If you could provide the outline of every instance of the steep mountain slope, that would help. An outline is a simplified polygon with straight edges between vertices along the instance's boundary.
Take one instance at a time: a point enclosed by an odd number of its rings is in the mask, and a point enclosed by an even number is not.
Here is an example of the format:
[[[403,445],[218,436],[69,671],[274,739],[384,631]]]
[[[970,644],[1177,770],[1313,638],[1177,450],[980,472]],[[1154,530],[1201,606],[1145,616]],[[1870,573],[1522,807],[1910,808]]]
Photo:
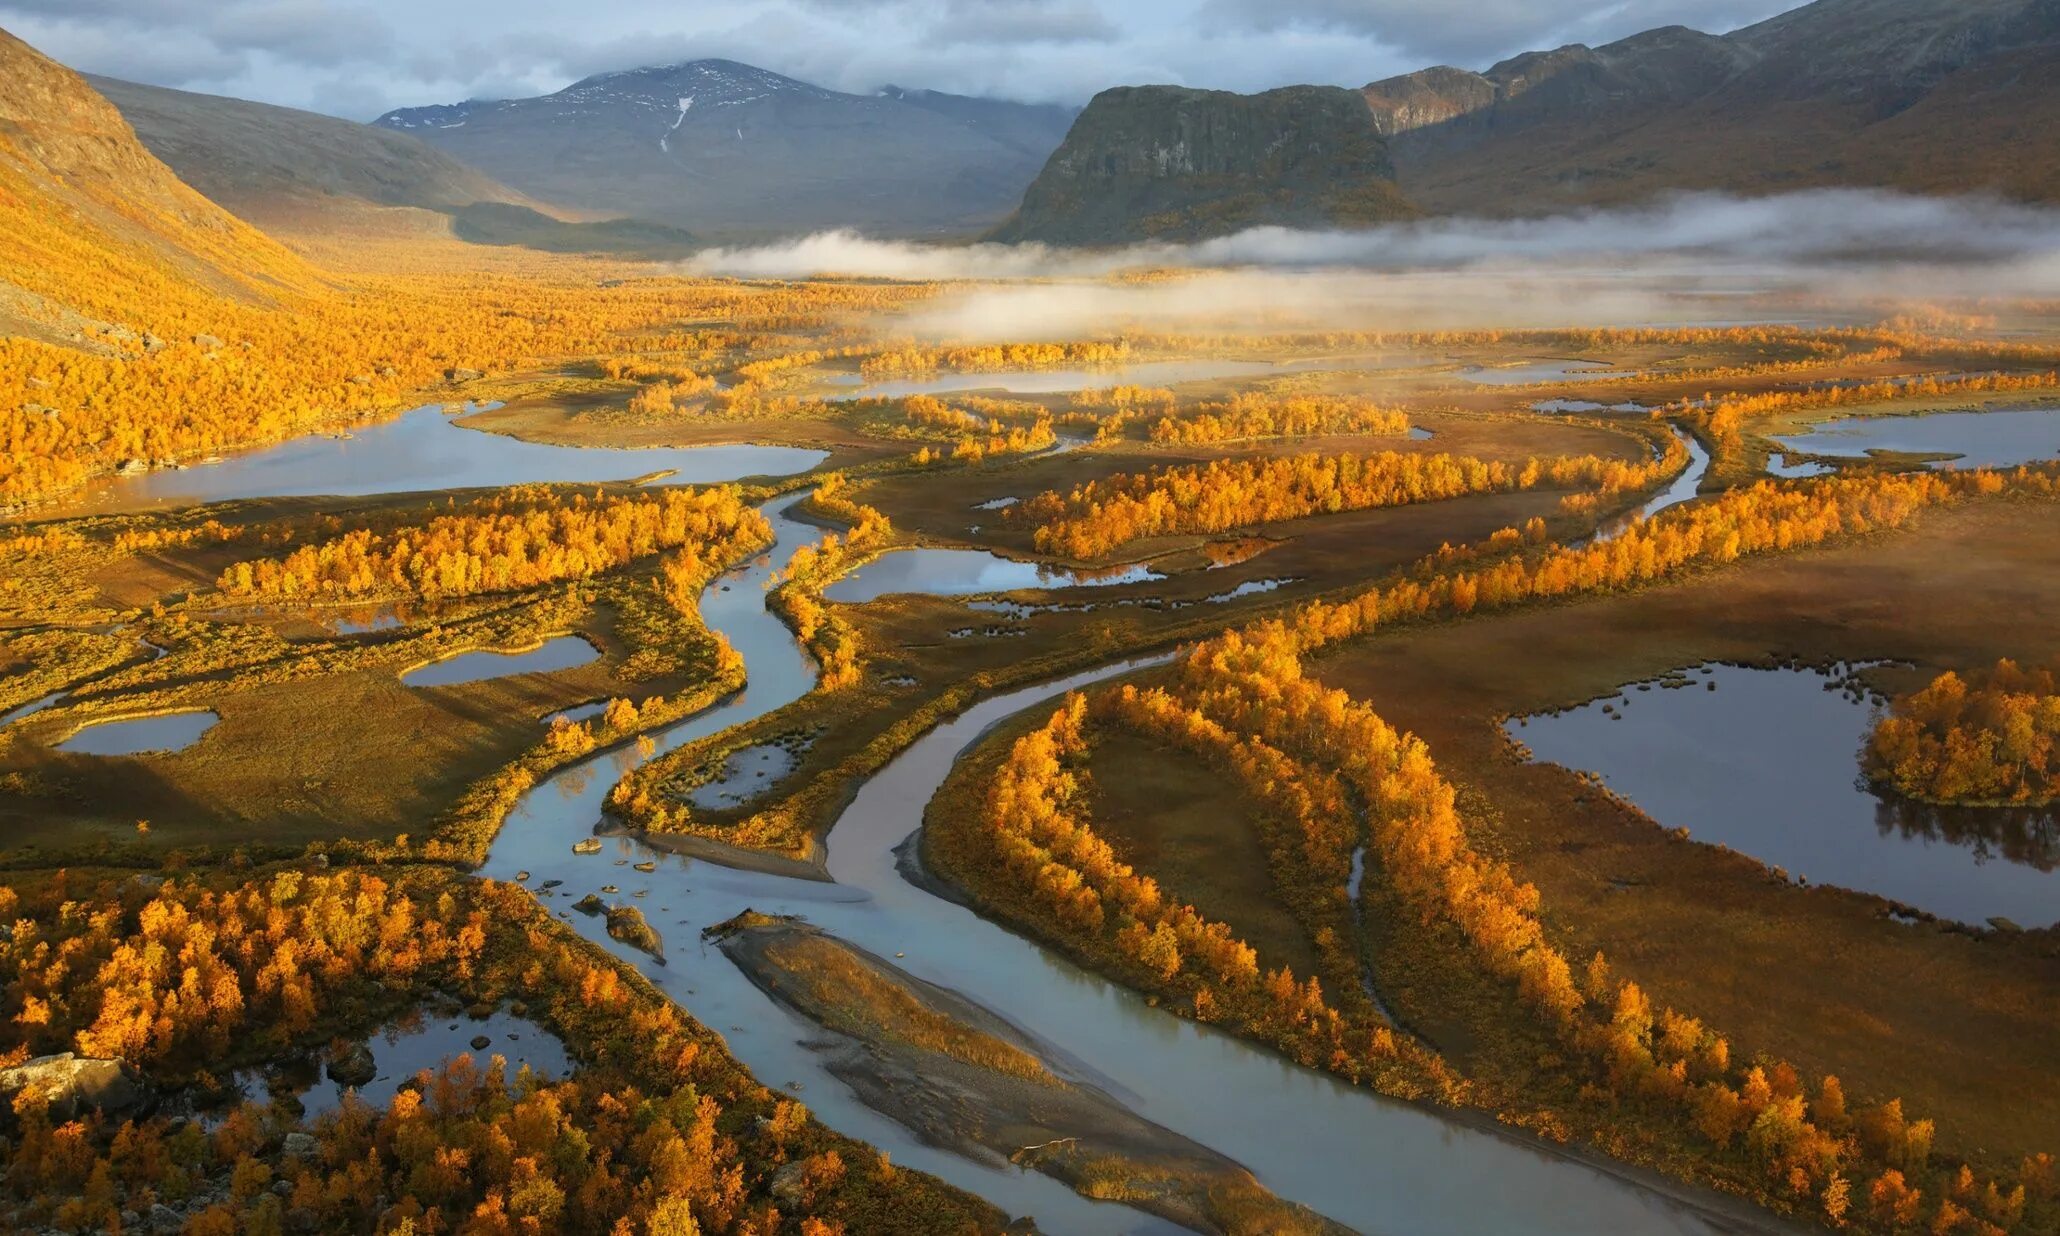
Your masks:
[[[1266,224],[1302,227],[1353,226],[1406,217],[1414,212],[1396,190],[1385,144],[1363,102],[1349,90],[1301,85],[1250,96],[1165,86],[1115,88],[1095,96],[1029,189],[1018,212],[992,235],[998,240],[1107,245],[1148,239],[1189,240]]]
[[[407,133],[276,106],[89,76],[87,80],[118,108],[142,141],[182,179],[216,202],[273,233],[298,240],[348,233],[441,230],[473,243],[521,246],[559,252],[600,252],[676,258],[696,247],[695,237],[683,230],[636,220],[574,221]]]
[[[1723,37],[1670,26],[1596,49],[1578,45],[1515,57],[1479,74],[1443,66],[1371,84],[1362,92],[1391,145],[1403,187],[1432,210],[1533,214],[1575,205],[1629,201],[1665,189],[1717,189],[1749,193],[1831,185],[1883,186],[1926,192],[1997,191],[2034,200],[2060,196],[2060,0],[1820,0]]]
[[[119,110],[145,145],[190,185],[247,219],[297,215],[335,200],[436,209],[460,208],[478,202],[532,204],[521,194],[409,135],[304,111],[87,75],[86,80]]]
[[[99,350],[147,346],[151,329],[169,330],[184,312],[221,296],[260,302],[281,291],[312,287],[319,278],[299,257],[186,185],[144,147],[118,111],[71,71],[47,59],[11,35],[0,30],[0,332]]]
[[[703,60],[594,76],[543,98],[474,102],[397,110],[374,123],[417,136],[527,193],[564,205],[627,214],[693,229],[699,235],[738,239],[834,227],[855,227],[882,234],[920,235],[977,229],[1005,216],[1050,150],[1036,137],[1041,128],[1058,137],[1045,111],[1024,105],[901,92],[870,97],[838,93],[733,61]]]

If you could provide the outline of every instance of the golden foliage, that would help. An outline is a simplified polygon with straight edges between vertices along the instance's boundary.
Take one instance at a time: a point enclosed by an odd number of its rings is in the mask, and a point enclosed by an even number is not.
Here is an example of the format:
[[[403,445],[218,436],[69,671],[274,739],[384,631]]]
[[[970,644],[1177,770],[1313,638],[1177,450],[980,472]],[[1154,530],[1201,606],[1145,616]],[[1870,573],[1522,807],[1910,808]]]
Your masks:
[[[517,494],[488,500],[475,511],[440,516],[423,525],[382,532],[362,528],[318,545],[304,546],[283,558],[238,563],[224,571],[217,585],[234,598],[364,598],[397,594],[436,598],[515,590],[603,573],[666,550],[677,550],[666,570],[686,578],[700,575],[704,564],[727,562],[772,539],[770,527],[734,485],[612,497]]]
[[[1641,488],[1684,466],[1686,451],[1676,443],[1659,459],[1637,464],[1591,456],[1531,460],[1519,465],[1451,455],[1392,452],[1221,460],[1117,476],[1079,486],[1064,496],[1050,491],[1010,508],[1009,517],[1037,521],[1036,544],[1040,550],[1076,558],[1100,557],[1135,539],[1176,534],[1206,534],[1320,514],[1443,500],[1470,494],[1527,489],[1537,486],[1593,486],[1604,495]]]
[[[1938,803],[2045,803],[2060,797],[2060,690],[2051,669],[2024,670],[2005,658],[1988,673],[1969,681],[1949,671],[1920,691],[1897,698],[1870,735],[1865,754],[1865,769],[1872,778],[1911,798]]]

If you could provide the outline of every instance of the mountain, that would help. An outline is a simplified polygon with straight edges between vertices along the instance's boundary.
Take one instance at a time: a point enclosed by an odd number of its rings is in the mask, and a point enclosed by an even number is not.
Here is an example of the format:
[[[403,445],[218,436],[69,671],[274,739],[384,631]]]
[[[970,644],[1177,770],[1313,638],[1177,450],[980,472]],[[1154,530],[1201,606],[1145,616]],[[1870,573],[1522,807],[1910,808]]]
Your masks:
[[[416,138],[372,126],[283,107],[86,75],[86,80],[120,111],[144,144],[189,184],[216,202],[253,221],[320,206],[332,200],[443,210],[487,201],[532,205],[526,197]]]
[[[2060,199],[2060,0],[1821,0],[1722,37],[1670,26],[1597,48],[1576,45],[1517,56],[1480,73],[1444,66],[1370,84],[1362,92],[1390,146],[1404,190],[1430,210],[1492,214],[1546,213],[1580,205],[1618,203],[1673,189],[1762,193],[1821,186],[1871,186],[1922,192],[1992,191],[2032,200]]]
[[[1295,86],[1249,95],[1166,86],[1112,88],[1095,96],[1024,195],[1019,211],[991,235],[996,241],[1068,244],[1118,244],[1150,239],[1191,240],[1267,224],[1306,228],[1362,225],[1411,216],[1414,210],[1397,190],[1386,144],[1362,98],[1337,87]]]
[[[526,193],[569,206],[633,215],[729,240],[840,227],[897,235],[962,233],[990,225],[1006,214],[1064,132],[1065,110],[895,88],[870,97],[837,92],[728,60],[700,60],[593,76],[541,98],[472,102],[395,110],[374,122],[382,128],[414,135]]]
[[[103,350],[118,344],[149,344],[151,327],[172,332],[185,314],[225,296],[252,303],[317,284],[319,276],[296,255],[185,184],[142,143],[118,111],[77,75],[0,30],[0,334]]]
[[[85,79],[118,108],[142,142],[188,184],[247,221],[286,236],[355,231],[369,221],[408,231],[421,220],[409,210],[430,211],[450,218],[437,224],[467,242],[564,251],[678,257],[698,243],[685,230],[633,220],[574,221],[409,134],[294,109],[89,75]]]
[[[906,89],[891,84],[880,91],[879,96],[930,110],[973,129],[1001,144],[1041,163],[1062,141],[1081,109],[1060,104],[1029,104],[991,98],[960,95],[925,89]]]

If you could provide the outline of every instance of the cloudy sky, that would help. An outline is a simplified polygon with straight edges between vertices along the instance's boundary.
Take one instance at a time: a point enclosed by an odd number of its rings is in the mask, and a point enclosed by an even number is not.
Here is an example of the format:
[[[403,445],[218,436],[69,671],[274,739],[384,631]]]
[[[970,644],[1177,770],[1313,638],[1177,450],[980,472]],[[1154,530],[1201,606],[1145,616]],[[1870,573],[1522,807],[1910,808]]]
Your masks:
[[[1656,26],[1679,23],[1718,33],[1796,6],[1801,0],[742,0],[134,0],[0,0],[0,25],[74,68],[142,81],[299,106],[364,120],[396,106],[546,93],[594,72],[710,56],[738,59],[836,88],[863,92],[890,83],[1041,101],[1080,102],[1107,85],[1159,82],[1247,91],[1303,81],[1355,85],[1436,62],[1479,68],[1513,52],[1577,41],[1596,44]]]

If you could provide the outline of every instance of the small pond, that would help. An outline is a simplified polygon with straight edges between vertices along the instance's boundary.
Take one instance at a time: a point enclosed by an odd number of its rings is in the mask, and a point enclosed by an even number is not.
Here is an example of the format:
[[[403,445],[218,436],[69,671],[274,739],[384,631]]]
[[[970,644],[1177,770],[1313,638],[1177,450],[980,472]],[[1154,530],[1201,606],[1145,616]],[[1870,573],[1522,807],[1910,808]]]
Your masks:
[[[1885,452],[1953,456],[1932,466],[1957,469],[2002,468],[2060,458],[2060,407],[1849,418],[1818,424],[1801,433],[1775,435],[1771,439],[1795,454],[1862,459],[1875,452]],[[1825,470],[1821,465],[1783,460],[1770,463],[1770,471],[1781,476],[1810,476]]]
[[[191,746],[220,720],[213,711],[189,711],[151,716],[92,723],[57,745],[57,749],[68,753],[102,756],[123,756],[176,752]]]
[[[351,636],[397,629],[412,618],[406,618],[396,607],[388,605],[331,612],[319,619],[325,628],[336,635]]]
[[[433,687],[457,685],[520,674],[561,671],[591,662],[602,654],[582,636],[562,635],[546,641],[534,649],[520,652],[478,650],[461,653],[402,673],[401,682],[412,687]]]
[[[1099,569],[1075,569],[1009,559],[983,550],[912,548],[887,552],[824,589],[826,599],[843,602],[866,602],[888,594],[911,593],[953,595],[1132,584],[1165,578],[1142,563]]]
[[[760,796],[771,786],[789,774],[797,764],[797,756],[789,747],[775,744],[762,744],[743,748],[729,754],[716,778],[693,788],[685,796],[690,805],[706,810],[723,810],[739,806]]]
[[[1550,414],[1581,414],[1604,413],[1640,414],[1651,411],[1649,406],[1638,402],[1625,402],[1610,404],[1587,400],[1556,398],[1533,402],[1530,406],[1533,411]]]
[[[469,1054],[482,1072],[495,1054],[504,1058],[511,1089],[522,1066],[557,1081],[570,1075],[574,1066],[562,1041],[533,1021],[502,1008],[484,1018],[474,1018],[454,1006],[417,1010],[386,1025],[366,1041],[378,1073],[372,1081],[355,1088],[360,1098],[376,1109],[387,1106],[402,1087],[424,1069],[434,1070],[456,1057]],[[240,1072],[234,1081],[244,1098],[264,1105],[275,1093],[298,1096],[308,1120],[339,1107],[348,1088],[332,1079],[318,1060],[291,1067]],[[491,1041],[476,1050],[471,1044],[479,1036]]]
[[[116,510],[280,496],[356,496],[535,483],[621,481],[670,470],[663,484],[715,483],[756,475],[791,475],[805,471],[828,457],[824,451],[781,446],[726,445],[685,448],[619,448],[552,445],[469,428],[431,404],[382,422],[355,425],[346,432],[315,434],[203,464],[110,479],[88,490],[78,505],[90,510]]]
[[[541,719],[546,727],[554,726],[561,720],[572,725],[602,716],[607,709],[607,701],[595,701],[552,712]]]
[[[1203,604],[1221,604],[1248,596],[1268,593],[1298,581],[1295,577],[1253,579],[1239,584],[1227,591],[1204,597]],[[1184,608],[1186,603],[1175,603],[1174,608]]]
[[[1604,362],[1558,359],[1536,360],[1508,366],[1470,366],[1461,371],[1461,376],[1474,383],[1486,385],[1520,385],[1565,380],[1580,380],[1615,370],[1615,366]]]
[[[1539,761],[1598,773],[1606,784],[1667,828],[1686,827],[1694,839],[1722,844],[1809,881],[1874,893],[1944,918],[1977,924],[1999,915],[2026,927],[2047,926],[2060,916],[2060,811],[1932,809],[1873,793],[1859,776],[1859,755],[1878,708],[1841,675],[1814,670],[1701,666],[1671,680],[1677,685],[1644,684],[1566,712],[1509,721],[1504,729]]]

